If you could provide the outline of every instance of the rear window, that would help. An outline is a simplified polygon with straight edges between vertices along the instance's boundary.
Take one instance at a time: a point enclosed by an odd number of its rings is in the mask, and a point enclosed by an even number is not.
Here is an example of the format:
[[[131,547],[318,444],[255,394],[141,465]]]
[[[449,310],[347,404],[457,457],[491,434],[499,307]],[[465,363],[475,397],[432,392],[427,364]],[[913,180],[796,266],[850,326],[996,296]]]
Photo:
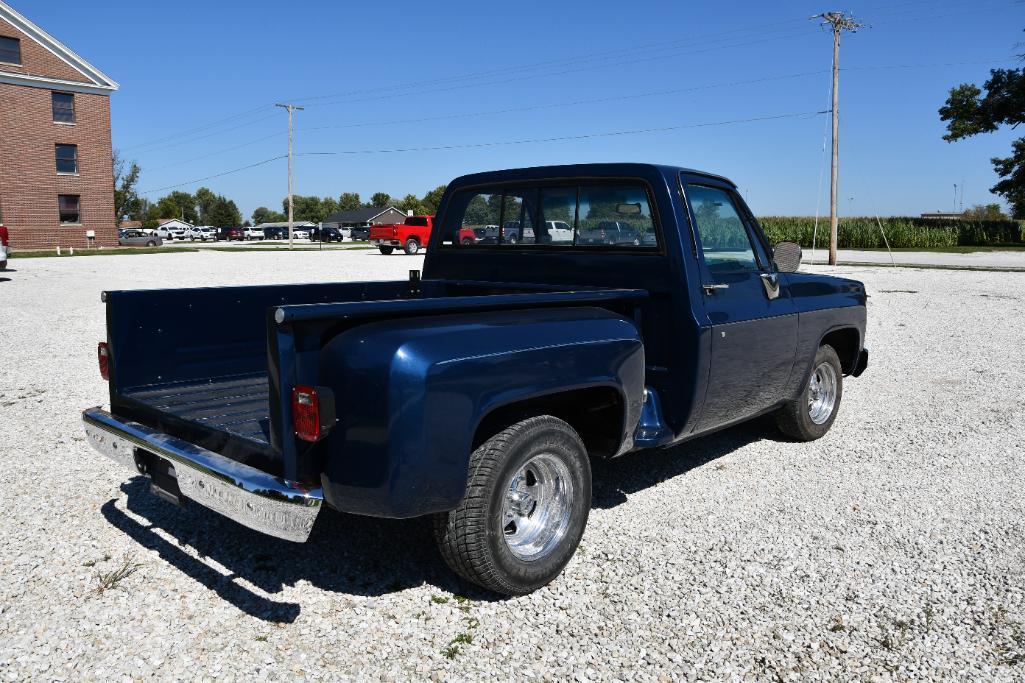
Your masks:
[[[659,244],[647,191],[643,184],[618,182],[536,187],[512,187],[466,190],[456,193],[450,203],[441,228],[441,241],[446,247],[473,248],[489,247],[511,249],[527,247],[561,249],[615,248],[620,249],[657,249]]]
[[[428,225],[428,219],[425,217],[407,217],[405,220],[405,225],[427,227]]]

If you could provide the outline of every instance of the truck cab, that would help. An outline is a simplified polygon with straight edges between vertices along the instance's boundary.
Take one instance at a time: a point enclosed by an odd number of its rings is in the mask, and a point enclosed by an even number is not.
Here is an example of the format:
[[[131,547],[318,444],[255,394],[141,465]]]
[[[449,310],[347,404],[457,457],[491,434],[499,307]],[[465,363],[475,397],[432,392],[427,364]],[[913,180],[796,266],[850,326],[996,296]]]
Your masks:
[[[589,164],[509,170],[463,176],[450,183],[441,202],[423,269],[402,281],[105,292],[107,336],[97,349],[102,374],[109,379],[109,406],[86,409],[82,416],[91,444],[114,461],[150,476],[155,492],[172,500],[191,499],[251,527],[281,538],[304,542],[323,508],[395,519],[430,515],[441,556],[462,577],[501,594],[526,594],[555,579],[572,557],[586,524],[591,498],[591,461],[671,446],[767,413],[790,438],[808,442],[825,436],[839,413],[845,377],[859,376],[867,367],[865,288],[857,281],[801,271],[798,244],[770,244],[732,182],[720,176],[677,167],[642,164]],[[610,227],[632,239],[592,241],[581,237]],[[490,239],[464,239],[492,226],[501,226]]]

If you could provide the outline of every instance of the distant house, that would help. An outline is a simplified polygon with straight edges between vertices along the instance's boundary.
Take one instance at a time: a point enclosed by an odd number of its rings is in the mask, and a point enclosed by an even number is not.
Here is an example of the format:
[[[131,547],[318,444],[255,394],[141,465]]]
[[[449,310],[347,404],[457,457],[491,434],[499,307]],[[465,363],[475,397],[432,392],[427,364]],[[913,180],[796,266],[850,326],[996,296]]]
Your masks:
[[[158,227],[169,230],[180,229],[178,228],[191,230],[194,226],[192,224],[182,220],[176,219],[160,219],[158,222]]]
[[[406,217],[405,213],[393,207],[372,207],[370,208],[363,208],[351,211],[339,211],[327,216],[322,223],[324,227],[347,228],[364,226],[376,224],[390,224],[403,222]]]
[[[933,212],[928,213],[921,213],[920,217],[924,219],[947,220],[960,220],[964,219],[964,213]]]
[[[282,222],[269,222],[261,223],[255,226],[254,229],[261,230],[269,228],[288,228],[288,221]],[[294,229],[307,229],[317,227],[317,224],[309,221],[296,221],[292,224]]]

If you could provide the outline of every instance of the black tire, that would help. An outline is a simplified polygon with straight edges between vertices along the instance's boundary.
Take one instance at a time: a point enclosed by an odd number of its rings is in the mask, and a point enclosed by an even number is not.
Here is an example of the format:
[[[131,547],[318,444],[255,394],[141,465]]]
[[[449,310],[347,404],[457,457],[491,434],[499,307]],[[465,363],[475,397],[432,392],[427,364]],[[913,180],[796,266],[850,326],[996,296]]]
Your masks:
[[[475,241],[468,238],[464,238],[461,243],[464,246],[466,246],[473,245]]]
[[[586,450],[578,434],[566,422],[551,416],[538,416],[521,421],[492,437],[473,452],[470,459],[466,496],[457,508],[434,516],[434,532],[441,555],[450,568],[465,579],[497,593],[509,595],[527,594],[549,583],[558,576],[575,553],[587,522],[591,500],[591,470]],[[564,532],[547,553],[536,559],[526,560],[515,555],[506,540],[508,525],[504,525],[503,508],[511,478],[533,457],[542,454],[556,458],[565,465],[573,492],[569,500],[569,520]]]
[[[394,247],[388,246],[379,246],[379,249],[382,255],[390,255],[394,252]]]
[[[152,240],[151,240],[146,243],[147,248],[148,247],[154,247],[156,246],[156,242]]]
[[[830,345],[824,345],[819,348],[809,371],[803,382],[802,389],[798,396],[789,402],[776,413],[777,427],[785,434],[797,440],[806,442],[818,439],[827,433],[835,420],[840,408],[843,390],[843,375],[840,360],[835,350]],[[810,408],[812,391],[811,380],[815,373],[824,363],[830,366],[835,377],[835,400],[828,418],[817,424],[812,418]]]
[[[416,255],[420,250],[421,245],[418,240],[414,238],[409,238],[406,242],[404,246],[404,250],[407,255]]]

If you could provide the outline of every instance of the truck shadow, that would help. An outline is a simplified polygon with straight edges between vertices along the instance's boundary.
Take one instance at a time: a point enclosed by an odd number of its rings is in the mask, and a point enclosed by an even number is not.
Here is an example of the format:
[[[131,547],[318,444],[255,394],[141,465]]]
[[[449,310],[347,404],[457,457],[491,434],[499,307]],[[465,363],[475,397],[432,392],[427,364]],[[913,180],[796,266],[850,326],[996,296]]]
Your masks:
[[[339,594],[374,597],[428,584],[440,590],[486,602],[505,599],[460,580],[445,565],[435,548],[430,519],[391,520],[350,515],[327,510],[320,515],[309,540],[303,544],[291,543],[255,532],[194,503],[180,508],[149,493],[147,478],[137,477],[122,485],[128,515],[111,498],[100,510],[107,521],[146,549],[156,551],[160,557],[246,614],[269,622],[292,623],[300,616],[301,604],[269,598],[303,582]],[[628,495],[683,474],[757,440],[774,437],[771,425],[756,421],[666,450],[639,453],[611,461],[595,461],[592,506],[603,510],[626,502]]]

